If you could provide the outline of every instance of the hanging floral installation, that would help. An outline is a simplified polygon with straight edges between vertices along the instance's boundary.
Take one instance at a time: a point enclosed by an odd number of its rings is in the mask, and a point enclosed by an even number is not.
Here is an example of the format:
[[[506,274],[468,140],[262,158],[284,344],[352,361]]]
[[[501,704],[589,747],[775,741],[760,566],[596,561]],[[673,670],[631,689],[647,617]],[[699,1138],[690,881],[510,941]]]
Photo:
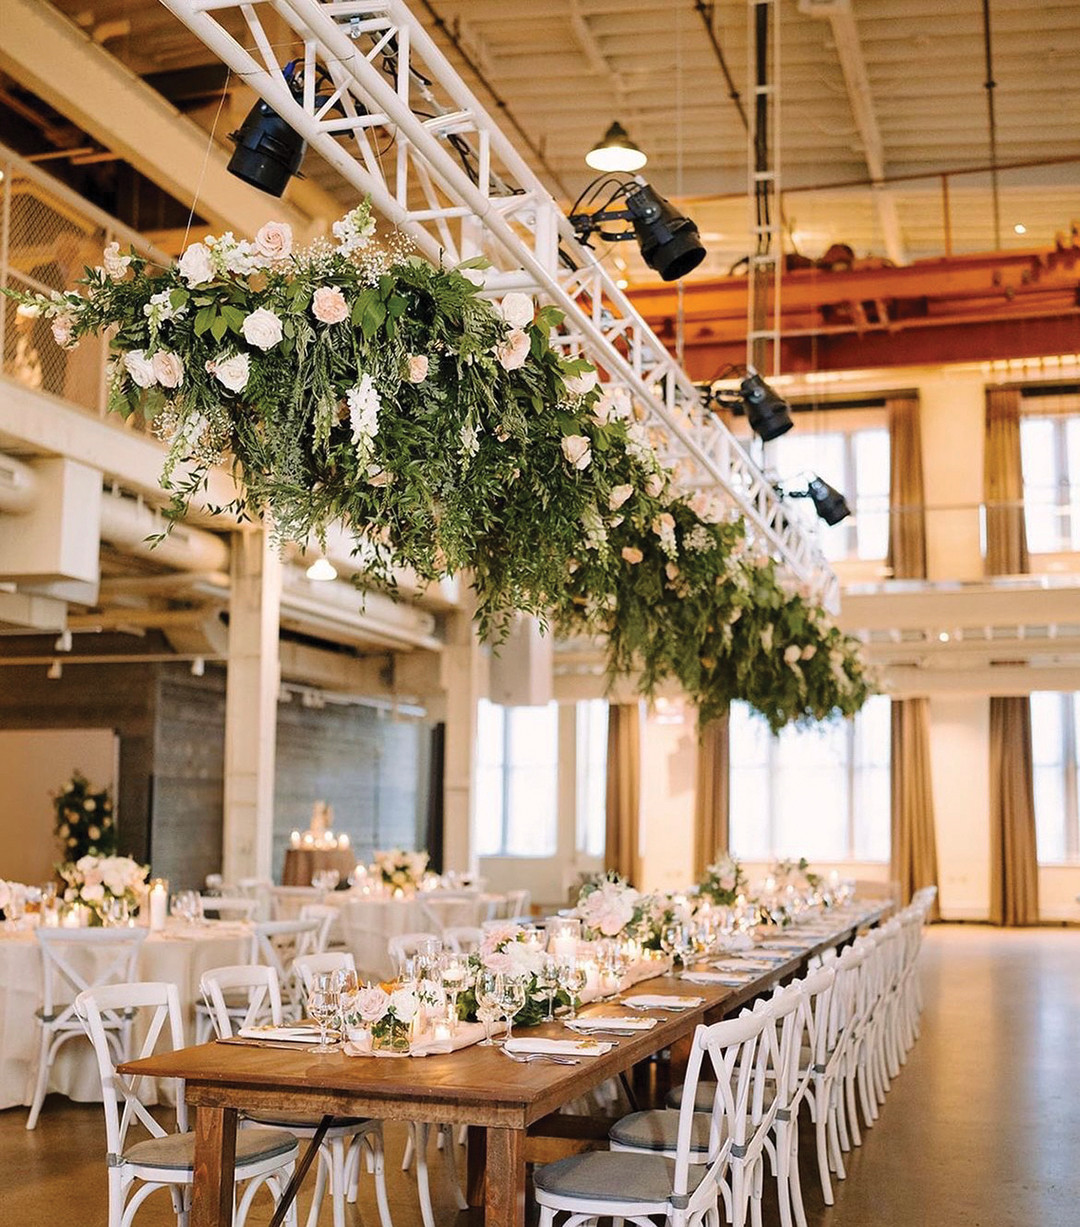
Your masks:
[[[562,313],[515,292],[495,304],[482,296],[484,261],[442,269],[408,253],[399,235],[385,248],[373,243],[374,224],[367,201],[332,226],[334,239],[297,250],[288,225],[269,221],[250,242],[227,234],[191,244],[173,268],[162,269],[112,243],[74,291],[48,296],[20,295],[20,312],[49,316],[57,343],[70,348],[85,335],[113,328],[109,406],[125,416],[140,411],[168,447],[161,484],[172,495],[171,515],[182,516],[216,464],[232,465],[241,493],[229,509],[242,519],[267,518],[281,542],[322,539],[329,524],[340,521],[353,536],[363,584],[393,589],[392,567],[408,566],[427,581],[466,571],[475,587],[480,634],[497,640],[514,611],[537,615],[564,634],[606,635],[612,674],[639,673],[644,694],[669,677],[678,681],[708,721],[742,698],[763,714],[772,728],[857,711],[872,689],[856,642],[838,631],[810,592],[792,587],[718,496],[678,494],[626,392],[604,388],[590,362],[561,355],[549,342]]]

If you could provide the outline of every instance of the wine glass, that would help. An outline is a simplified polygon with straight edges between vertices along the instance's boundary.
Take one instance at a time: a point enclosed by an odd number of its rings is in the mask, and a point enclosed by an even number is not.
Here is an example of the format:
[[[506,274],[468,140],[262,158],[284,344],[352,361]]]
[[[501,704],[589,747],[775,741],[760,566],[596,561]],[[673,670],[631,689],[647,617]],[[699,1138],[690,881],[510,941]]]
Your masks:
[[[456,1033],[458,1016],[457,1010],[458,996],[466,985],[468,974],[468,963],[467,956],[454,952],[446,952],[441,957],[441,971],[443,987],[450,998],[450,1010],[449,1023],[451,1034]]]
[[[579,993],[586,987],[588,977],[586,968],[575,959],[565,961],[559,964],[557,980],[559,985],[565,990],[570,998],[567,1018],[571,1021],[577,1018],[577,1009]]]
[[[551,956],[544,956],[539,962],[536,974],[537,987],[546,995],[548,1005],[546,1017],[547,1021],[552,1021],[554,1017],[554,1004],[559,985],[557,960]]]
[[[335,1051],[335,1045],[328,1043],[328,1028],[330,1023],[337,1015],[340,1009],[340,996],[336,991],[314,986],[308,996],[307,1011],[320,1026],[320,1043],[309,1051],[324,1053]]]
[[[500,996],[500,1009],[505,1017],[507,1026],[504,1044],[512,1039],[512,1028],[514,1017],[524,1007],[526,1000],[526,984],[524,979],[520,977],[507,975],[502,978],[502,984]]]
[[[354,1010],[359,988],[359,981],[355,971],[348,968],[342,968],[332,973],[334,985],[339,997],[340,1021],[340,1028],[342,1036],[346,1035],[346,1030],[349,1024],[349,1018]]]
[[[500,1017],[502,986],[499,974],[486,970],[481,970],[477,977],[475,990],[477,1003],[477,1016],[484,1026],[486,1038],[477,1046],[496,1046],[491,1034],[491,1024]]]

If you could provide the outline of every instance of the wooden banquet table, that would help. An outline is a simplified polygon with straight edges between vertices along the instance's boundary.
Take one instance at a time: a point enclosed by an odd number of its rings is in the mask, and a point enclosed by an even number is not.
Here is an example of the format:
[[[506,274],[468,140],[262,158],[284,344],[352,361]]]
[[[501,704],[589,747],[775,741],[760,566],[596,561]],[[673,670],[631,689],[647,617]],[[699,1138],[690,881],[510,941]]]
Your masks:
[[[655,1028],[619,1040],[607,1053],[570,1065],[510,1063],[496,1048],[467,1047],[450,1054],[403,1060],[363,1058],[214,1043],[126,1063],[121,1072],[185,1079],[188,1104],[197,1105],[195,1167],[191,1227],[226,1227],[231,1222],[237,1117],[240,1110],[284,1111],[312,1116],[354,1116],[470,1125],[470,1170],[480,1157],[486,1177],[474,1204],[484,1204],[486,1227],[524,1227],[527,1161],[541,1158],[529,1141],[545,1136],[545,1118],[605,1081],[624,1073],[656,1052],[687,1040],[700,1022],[714,1022],[804,970],[809,959],[828,948],[851,940],[859,930],[877,923],[892,907],[887,904],[846,910],[827,934],[806,935],[801,951],[738,987],[692,983],[668,974],[635,986],[635,990],[702,998],[700,1005],[676,1014],[661,1014]],[[558,1020],[528,1029],[528,1036],[568,1037]],[[582,1013],[611,1011],[611,1000],[588,1007]]]

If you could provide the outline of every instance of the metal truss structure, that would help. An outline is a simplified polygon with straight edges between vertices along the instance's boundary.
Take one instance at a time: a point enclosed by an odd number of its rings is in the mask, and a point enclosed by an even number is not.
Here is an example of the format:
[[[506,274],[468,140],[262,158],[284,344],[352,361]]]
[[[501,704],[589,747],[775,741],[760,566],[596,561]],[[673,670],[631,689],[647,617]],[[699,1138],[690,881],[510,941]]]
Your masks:
[[[483,254],[492,262],[486,293],[527,290],[566,313],[553,342],[594,362],[612,384],[625,386],[648,425],[658,454],[683,488],[717,489],[747,522],[750,531],[799,579],[813,582],[834,605],[837,583],[804,525],[782,503],[774,488],[719,419],[703,406],[699,392],[617,285],[595,252],[581,245],[555,200],[471,92],[402,0],[161,0],[187,26],[285,120],[432,261],[451,265]],[[303,89],[294,93],[280,71],[284,59],[301,59]]]

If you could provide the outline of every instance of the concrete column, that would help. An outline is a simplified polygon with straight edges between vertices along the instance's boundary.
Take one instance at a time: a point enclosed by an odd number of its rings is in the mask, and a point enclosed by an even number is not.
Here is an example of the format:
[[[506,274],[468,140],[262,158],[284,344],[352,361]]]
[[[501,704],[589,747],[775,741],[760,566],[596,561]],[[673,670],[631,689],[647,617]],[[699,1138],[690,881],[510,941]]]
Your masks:
[[[918,388],[920,399],[927,543],[927,578],[931,580],[976,580],[982,578],[981,523],[985,421],[985,387],[982,373],[946,374],[920,381]]]
[[[244,876],[271,876],[277,699],[280,679],[279,652],[279,623],[281,588],[281,564],[265,530],[234,534],[232,555],[228,666],[226,698],[223,872],[226,881],[235,882]]]
[[[477,702],[487,694],[488,655],[479,643],[473,626],[470,608],[447,617],[446,646],[442,653],[441,679],[445,697],[444,838],[444,869],[464,871],[474,868],[471,835],[471,821],[475,772],[475,747]]]

